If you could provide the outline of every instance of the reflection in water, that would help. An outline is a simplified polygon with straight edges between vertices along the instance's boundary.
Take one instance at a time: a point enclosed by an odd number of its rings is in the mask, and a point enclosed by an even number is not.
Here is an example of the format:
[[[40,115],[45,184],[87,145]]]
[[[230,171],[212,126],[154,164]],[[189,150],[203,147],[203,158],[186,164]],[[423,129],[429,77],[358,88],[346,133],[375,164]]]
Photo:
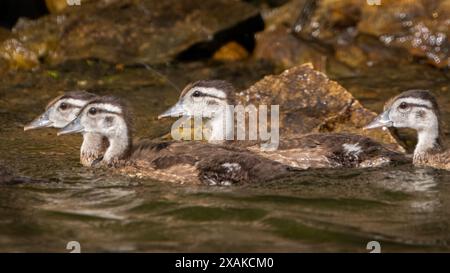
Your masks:
[[[83,168],[78,162],[79,148],[82,138],[78,136],[58,137],[52,129],[23,133],[23,125],[39,113],[49,99],[57,95],[57,91],[72,87],[71,83],[83,80],[99,94],[112,94],[129,98],[136,114],[137,135],[152,137],[163,135],[170,129],[170,120],[162,122],[152,118],[172,104],[177,98],[179,92],[144,68],[136,68],[120,75],[98,76],[96,71],[73,70],[70,81],[47,81],[39,75],[30,75],[30,81],[41,82],[32,88],[13,84],[4,86],[0,93],[0,121],[2,125],[0,139],[1,161],[19,175],[36,178],[42,181],[10,185],[0,185],[0,251],[65,251],[67,241],[80,241],[83,251],[312,251],[351,251],[366,252],[366,243],[373,240],[381,241],[382,251],[449,251],[450,235],[450,172],[414,168],[408,165],[385,169],[306,171],[289,180],[253,185],[225,187],[198,187],[174,185],[113,175],[104,170]],[[242,87],[273,71],[259,63],[246,66],[206,68],[200,64],[186,64],[186,67],[170,67],[164,72],[180,86],[200,78],[225,78]],[[371,83],[377,86],[374,98],[364,98],[378,108],[382,98],[391,96],[390,81],[382,83],[360,78],[344,80],[357,95],[367,90]],[[420,77],[420,85],[425,85],[426,79]],[[410,85],[416,85],[415,79],[409,79]],[[450,117],[446,111],[443,115],[447,121]],[[429,81],[429,86],[434,86],[434,78]],[[101,85],[95,77],[103,77]],[[448,102],[444,95],[441,100]]]
[[[433,174],[437,171],[430,169],[413,169],[406,171],[396,171],[387,173],[391,181],[381,180],[380,186],[395,192],[401,192],[411,194],[417,197],[422,197],[410,201],[410,207],[418,212],[432,212],[440,206],[439,196],[439,192],[437,189],[437,182]]]
[[[390,171],[385,174],[388,179],[397,179],[396,183],[392,183],[392,181],[389,183],[385,180],[382,181],[382,187],[388,188],[394,191],[401,191],[409,193],[422,193],[426,194],[431,195],[436,192],[435,188],[437,184],[433,175],[434,170],[428,169],[410,169],[405,171],[401,170]]]
[[[114,220],[125,220],[126,216],[122,215],[123,212],[142,203],[142,199],[137,198],[134,189],[110,188],[102,188],[98,189],[88,189],[73,193],[72,192],[57,195],[51,194],[47,194],[43,196],[47,202],[41,206],[40,209],[61,213],[68,215],[72,214],[73,215],[85,216]],[[116,204],[120,204],[120,206],[116,206]]]

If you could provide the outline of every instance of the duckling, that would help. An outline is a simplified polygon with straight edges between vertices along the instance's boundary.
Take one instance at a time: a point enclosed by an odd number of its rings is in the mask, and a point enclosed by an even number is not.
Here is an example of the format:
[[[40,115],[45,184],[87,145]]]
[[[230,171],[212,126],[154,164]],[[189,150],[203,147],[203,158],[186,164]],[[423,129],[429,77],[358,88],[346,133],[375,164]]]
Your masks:
[[[204,80],[188,84],[183,90],[177,103],[169,109],[158,116],[158,119],[168,117],[187,116],[191,117],[198,116],[209,118],[205,125],[209,132],[207,138],[208,142],[217,143],[227,139],[229,140],[234,138],[234,113],[228,110],[227,106],[235,104],[234,88],[229,82],[221,80]]]
[[[116,169],[120,172],[128,175],[151,178],[156,180],[181,183],[225,185],[229,184],[267,181],[296,172],[292,168],[256,155],[247,150],[229,146],[208,144],[197,142],[164,142],[142,141],[136,144],[132,143],[132,121],[129,109],[120,99],[113,97],[102,97],[93,100],[83,107],[76,119],[60,130],[57,135],[76,133],[90,133],[102,135],[108,139],[109,146],[98,164]]]
[[[450,150],[445,150],[443,134],[440,118],[440,110],[436,98],[430,91],[424,90],[410,90],[404,92],[388,101],[385,106],[383,113],[374,119],[370,124],[365,127],[366,129],[394,127],[397,128],[408,128],[416,130],[418,140],[413,155],[413,163],[417,166],[428,166],[440,169],[450,170]]]
[[[97,97],[97,95],[84,91],[71,91],[55,98],[49,102],[45,109],[45,112],[24,127],[24,131],[41,128],[49,127],[61,129],[71,121],[75,119],[81,109],[91,100]],[[91,166],[94,161],[103,155],[108,145],[107,140],[97,134],[87,133],[83,135],[83,142],[80,150],[80,162],[85,166]]]
[[[210,81],[200,81],[187,85],[182,92],[178,101],[175,105],[162,114],[158,118],[183,115],[188,116],[202,115],[210,118],[206,124],[211,133],[212,137],[207,141],[214,144],[221,139],[229,145],[244,147],[259,155],[286,165],[300,169],[321,168],[351,168],[378,167],[392,163],[403,163],[411,161],[399,152],[392,151],[383,145],[368,137],[357,135],[338,133],[319,133],[307,134],[288,139],[282,139],[276,149],[267,149],[258,146],[258,141],[224,141],[234,139],[234,113],[224,106],[235,104],[234,87],[227,82],[219,80]]]

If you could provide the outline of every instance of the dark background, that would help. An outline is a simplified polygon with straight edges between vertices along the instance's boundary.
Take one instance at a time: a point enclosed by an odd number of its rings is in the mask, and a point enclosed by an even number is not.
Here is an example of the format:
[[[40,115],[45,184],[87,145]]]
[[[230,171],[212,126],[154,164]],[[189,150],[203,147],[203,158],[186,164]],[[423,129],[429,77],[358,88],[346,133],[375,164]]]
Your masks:
[[[13,27],[19,17],[27,17],[33,19],[49,13],[45,5],[45,1],[41,0],[0,0],[0,26],[9,28]]]

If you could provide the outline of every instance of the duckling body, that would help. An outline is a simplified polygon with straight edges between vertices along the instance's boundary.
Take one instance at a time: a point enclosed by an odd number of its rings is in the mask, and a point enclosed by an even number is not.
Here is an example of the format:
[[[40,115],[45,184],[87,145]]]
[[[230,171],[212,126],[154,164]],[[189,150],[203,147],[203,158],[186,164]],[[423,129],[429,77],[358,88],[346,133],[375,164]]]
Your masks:
[[[83,91],[71,91],[55,98],[49,102],[45,109],[45,112],[24,127],[25,131],[29,130],[49,127],[54,128],[62,128],[75,119],[79,112],[90,100],[95,99],[97,95]],[[80,151],[80,161],[83,166],[91,166],[94,161],[103,156],[108,146],[108,141],[99,134],[85,133],[83,136],[83,142]]]
[[[433,152],[424,153],[419,155],[414,156],[414,160],[413,161],[415,165],[420,166],[427,166],[432,167],[438,169],[450,170],[450,151],[446,150],[448,151],[441,152],[437,151],[433,153]]]
[[[384,112],[368,125],[365,128],[370,129],[384,127],[407,128],[413,129],[417,131],[418,141],[413,154],[413,163],[417,166],[427,166],[440,169],[450,170],[450,151],[445,149],[444,139],[441,124],[439,107],[436,99],[432,93],[426,90],[410,90],[404,92],[388,101],[384,108]]]
[[[362,168],[379,167],[394,164],[400,164],[412,161],[403,154],[391,150],[370,138],[358,135],[344,134],[310,134],[287,140],[281,140],[278,150],[274,151],[265,151],[254,146],[249,149],[267,158],[295,168],[304,169],[333,168]]]
[[[231,84],[218,80],[200,81],[188,85],[182,92],[178,103],[158,117],[164,117],[181,115],[194,117],[199,114],[208,117],[207,125],[213,136],[219,136],[207,140],[211,143],[222,143],[248,149],[255,153],[264,157],[292,167],[303,169],[318,168],[352,168],[377,167],[393,163],[402,163],[411,161],[402,154],[392,151],[370,138],[357,135],[335,133],[309,134],[281,140],[275,150],[270,151],[260,148],[260,144],[267,145],[259,140],[255,141],[238,140],[228,141],[226,139],[235,139],[236,130],[233,123],[233,113],[224,111],[226,105],[232,105],[234,101],[234,89]]]
[[[181,183],[198,184],[224,184],[262,182],[290,174],[294,171],[289,167],[257,155],[248,150],[227,145],[217,145],[198,142],[163,142],[141,141],[133,145],[130,127],[131,123],[129,113],[126,106],[119,100],[113,97],[103,97],[92,101],[83,108],[77,118],[61,130],[58,134],[79,133],[93,133],[102,135],[108,139],[109,146],[98,164],[110,167],[122,173],[129,175],[151,178],[156,180]]]
[[[251,183],[268,181],[291,174],[295,171],[284,165],[257,155],[246,150],[225,145],[215,145],[193,141],[191,142],[170,142],[152,143],[146,142],[133,145],[131,156],[120,163],[122,172],[130,173],[151,178],[156,180],[174,182],[180,183],[218,185],[225,185],[241,183]]]

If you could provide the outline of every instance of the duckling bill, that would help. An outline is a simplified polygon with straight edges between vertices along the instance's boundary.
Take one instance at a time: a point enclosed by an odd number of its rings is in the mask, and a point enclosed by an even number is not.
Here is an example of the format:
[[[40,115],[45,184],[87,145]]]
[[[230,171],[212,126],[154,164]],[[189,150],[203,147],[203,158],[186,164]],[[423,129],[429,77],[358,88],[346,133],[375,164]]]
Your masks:
[[[50,119],[49,114],[47,111],[46,112],[39,116],[31,122],[24,126],[24,131],[25,131],[42,128],[51,127],[52,127],[53,123]]]

